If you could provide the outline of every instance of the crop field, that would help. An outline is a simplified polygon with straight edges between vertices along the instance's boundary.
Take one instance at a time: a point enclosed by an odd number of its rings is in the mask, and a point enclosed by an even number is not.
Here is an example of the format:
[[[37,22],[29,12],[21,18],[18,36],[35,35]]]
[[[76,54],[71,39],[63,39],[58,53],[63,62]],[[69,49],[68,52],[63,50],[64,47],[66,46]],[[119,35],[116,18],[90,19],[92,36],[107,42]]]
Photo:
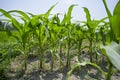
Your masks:
[[[58,4],[53,5],[53,6],[45,12],[47,13],[35,15],[37,14],[28,13],[18,10],[12,10],[8,11],[1,9],[0,10],[0,17],[2,16],[6,17],[4,20],[0,18],[1,21],[0,25],[0,80],[120,80],[120,43],[120,6],[120,2],[119,0],[115,7],[113,14],[111,13],[110,12],[107,6],[106,0],[103,0],[104,6],[106,10],[107,16],[98,20],[92,20],[91,17],[91,13],[89,12],[89,8],[83,7],[84,12],[86,15],[86,21],[80,21],[74,22],[72,21],[72,17],[71,15],[73,10],[76,5],[72,4],[74,5],[69,6],[68,10],[64,15],[62,21],[58,16],[62,14],[57,13],[55,14],[51,14],[52,9]],[[2,22],[8,23],[11,24],[13,28],[9,28],[9,26],[6,28],[1,28],[2,27],[7,27],[2,25]]]

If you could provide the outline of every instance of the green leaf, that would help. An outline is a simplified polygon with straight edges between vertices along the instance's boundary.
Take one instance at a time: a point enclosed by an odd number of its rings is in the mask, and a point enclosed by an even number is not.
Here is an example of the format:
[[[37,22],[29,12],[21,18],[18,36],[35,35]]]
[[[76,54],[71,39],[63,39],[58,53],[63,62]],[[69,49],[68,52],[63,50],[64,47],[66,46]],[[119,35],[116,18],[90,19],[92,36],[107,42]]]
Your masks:
[[[19,10],[12,10],[7,12],[10,13],[15,12],[23,16],[25,18],[23,19],[30,20],[29,16],[24,12]]]
[[[11,15],[7,13],[8,12],[2,9],[0,9],[0,12],[3,14],[1,15],[0,16],[4,16],[2,15],[6,16],[6,17],[11,19],[13,17]]]
[[[25,32],[24,32],[21,37],[22,37],[22,41],[23,43],[27,43],[29,41],[29,37],[31,36],[29,36],[31,31],[30,30]]]
[[[107,57],[108,57],[111,62],[116,68],[120,70],[120,60],[119,62],[120,58],[120,45],[119,45],[115,42],[110,42],[112,43],[108,46],[101,46],[101,48],[104,48],[106,52]]]
[[[6,29],[6,32],[8,36],[12,36],[12,32],[8,29]]]
[[[119,39],[120,41],[120,9],[119,11],[120,7],[120,1],[119,1],[116,6],[114,10],[113,16],[111,18],[111,24],[115,35],[118,41]]]
[[[13,18],[12,21],[13,27],[19,32],[21,33],[19,34],[22,34],[21,29],[20,30],[21,25],[17,20]]]
[[[112,15],[107,5],[106,0],[102,0],[107,13],[109,20],[110,23],[112,22],[111,19]],[[110,24],[110,29],[111,27],[110,36],[110,41],[116,41],[116,39],[114,31],[112,28],[112,25]]]
[[[38,24],[39,22],[40,17],[44,16],[42,15],[44,14],[40,14],[35,16],[31,19],[31,24],[34,26]]]
[[[63,25],[65,25],[67,21],[66,20],[67,18],[65,13],[64,16],[64,17],[61,23]]]
[[[46,42],[49,35],[47,34],[43,37],[41,38],[43,38],[42,41],[41,46],[44,46]]]
[[[82,7],[84,8],[84,13],[85,11],[86,15],[87,22],[90,22],[91,20],[91,16],[88,9],[86,7]]]
[[[120,15],[114,15],[111,19],[111,24],[115,35],[118,41],[119,39],[120,41]]]
[[[50,13],[55,6],[57,5],[57,3],[54,5],[46,12],[44,17],[47,18],[49,17]]]
[[[58,16],[60,13],[56,13],[58,14],[55,14],[51,21],[52,23],[51,22],[52,26],[54,24],[60,25],[60,20]]]
[[[67,80],[69,80],[69,78],[71,74],[73,71],[74,70],[80,66],[83,66],[90,65],[96,68],[101,72],[104,77],[106,77],[106,72],[103,71],[97,64],[89,62],[85,62],[79,63],[79,62],[75,64],[67,74],[66,79]]]
[[[71,5],[68,10],[67,16],[67,20],[68,24],[72,22],[70,21],[72,17],[71,16],[72,11],[74,6],[77,6],[75,5]]]
[[[8,17],[7,18],[11,19],[12,23],[14,28],[21,33],[21,31],[20,26],[21,26],[19,22],[9,14],[10,13],[2,9],[0,9],[0,12],[2,12],[4,16]]]
[[[28,14],[32,17],[36,16],[35,15],[31,13],[27,12],[27,14]]]
[[[66,80],[69,80],[69,78],[71,74],[73,71],[74,70],[81,65],[80,63],[76,63],[68,73],[67,72]],[[86,65],[86,64],[85,63],[85,65]]]
[[[110,20],[110,17],[112,17],[112,14],[111,14],[109,9],[108,8],[106,1],[107,0],[103,0],[103,3],[107,13]]]
[[[12,35],[18,42],[21,42],[20,38],[18,37],[20,36]]]
[[[71,5],[68,10],[67,14],[65,14],[61,24],[63,25],[67,23],[68,24],[72,23],[71,22],[71,14],[74,6],[77,6],[75,5]]]
[[[119,11],[120,7],[120,2],[119,0],[116,6],[115,6],[113,15],[120,15],[120,9]]]

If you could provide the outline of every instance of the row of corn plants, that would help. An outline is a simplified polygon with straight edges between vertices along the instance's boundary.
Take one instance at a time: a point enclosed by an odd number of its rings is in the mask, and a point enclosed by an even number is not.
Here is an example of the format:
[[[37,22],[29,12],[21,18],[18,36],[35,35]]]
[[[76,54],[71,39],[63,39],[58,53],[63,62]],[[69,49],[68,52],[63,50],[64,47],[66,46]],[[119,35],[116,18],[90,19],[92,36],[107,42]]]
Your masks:
[[[99,20],[92,20],[88,8],[84,7],[83,8],[86,15],[86,19],[87,21],[74,22],[70,21],[72,20],[72,16],[71,16],[73,8],[78,5],[71,5],[68,10],[68,12],[64,14],[64,16],[62,20],[58,17],[62,14],[59,13],[52,15],[50,13],[52,10],[56,5],[56,4],[51,7],[46,13],[37,15],[30,13],[26,13],[22,11],[18,10],[4,11],[6,10],[0,9],[1,14],[0,16],[4,16],[8,19],[3,20],[10,23],[11,23],[15,29],[15,32],[17,32],[17,35],[10,30],[6,30],[6,32],[9,36],[13,37],[17,40],[15,45],[11,46],[11,49],[15,49],[13,47],[17,45],[18,46],[19,45],[16,50],[20,51],[21,53],[24,57],[24,69],[26,72],[27,68],[27,61],[29,54],[31,46],[38,44],[38,54],[37,52],[39,59],[39,67],[40,71],[44,69],[43,68],[44,62],[46,58],[45,55],[49,52],[51,56],[51,60],[50,64],[52,72],[56,61],[59,61],[59,69],[61,70],[64,66],[68,69],[68,73],[67,74],[66,79],[69,80],[69,76],[71,75],[72,71],[80,66],[92,65],[92,66],[97,68],[102,74],[106,80],[110,80],[113,73],[112,69],[115,65],[116,69],[120,70],[120,66],[118,61],[120,58],[120,51],[119,53],[120,48],[119,44],[120,38],[120,18],[119,20],[120,15],[120,11],[119,10],[120,6],[120,2],[119,0],[114,10],[114,14],[112,15],[109,10],[106,3],[106,0],[103,0],[104,5],[107,12],[108,16]],[[108,73],[103,70],[102,69],[97,63],[97,58],[102,56],[107,58],[108,64]],[[89,52],[90,60],[87,62],[83,60],[80,56],[81,56],[81,51],[85,49],[86,48],[88,48]],[[75,65],[71,68],[71,59],[76,55],[78,59]],[[77,52],[72,52],[73,48]],[[17,15],[13,15],[14,12]],[[100,54],[99,51],[103,51]],[[87,44],[89,45],[85,45],[84,42]],[[64,60],[63,58],[64,55]]]
[[[94,31],[95,27],[102,27],[99,30],[100,36],[101,34],[102,42],[104,44],[100,45],[100,47],[102,50],[103,55],[106,57],[107,57],[108,65],[108,72],[105,72],[104,69],[103,71],[101,67],[94,63],[93,64],[92,56],[93,58],[92,49],[93,49],[92,46],[90,48],[91,55],[90,56],[90,62],[85,62],[79,63],[81,62],[76,63],[72,68],[67,74],[67,78],[65,79],[69,80],[69,77],[73,70],[80,66],[92,65],[92,66],[97,68],[102,74],[105,78],[107,80],[111,80],[111,77],[114,72],[115,72],[113,68],[114,65],[117,69],[118,70],[120,70],[120,65],[118,64],[120,64],[118,60],[120,59],[120,44],[119,46],[120,38],[119,39],[120,31],[120,18],[119,20],[120,15],[120,11],[119,10],[120,6],[120,2],[119,0],[116,6],[115,5],[113,16],[110,12],[107,5],[106,0],[103,0],[103,3],[105,7],[106,11],[108,15],[109,22],[105,23],[107,22],[102,21],[102,22],[106,24],[103,24],[105,25],[99,26],[98,25],[99,22],[94,22],[94,21],[91,22],[90,14],[87,8],[84,9],[86,13],[87,22],[87,26],[88,26],[90,33],[88,34],[92,37],[89,38],[90,44],[90,45],[92,45],[93,39],[95,35],[94,36],[95,32]],[[99,38],[98,40],[98,34],[97,32],[96,39],[98,43]],[[109,28],[107,28],[107,26],[109,23]],[[108,46],[106,46],[106,43],[108,43]],[[107,31],[105,29],[106,27]],[[101,24],[101,20],[100,22]],[[105,33],[106,32],[108,33]]]

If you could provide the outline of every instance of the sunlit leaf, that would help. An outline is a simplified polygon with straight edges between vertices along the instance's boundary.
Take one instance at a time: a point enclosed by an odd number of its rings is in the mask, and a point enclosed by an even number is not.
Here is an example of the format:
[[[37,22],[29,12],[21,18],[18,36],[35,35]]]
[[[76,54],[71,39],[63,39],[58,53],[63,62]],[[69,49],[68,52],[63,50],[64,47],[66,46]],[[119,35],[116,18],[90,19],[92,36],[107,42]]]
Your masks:
[[[108,15],[109,19],[110,19],[111,16],[112,18],[112,14],[111,14],[106,2],[106,0],[102,0],[104,4],[104,6]]]
[[[77,5],[71,5],[68,10],[67,14],[64,14],[64,17],[61,24],[63,25],[67,23],[68,24],[72,23],[71,22],[71,17],[72,19],[71,14],[73,10],[73,7]]]
[[[10,13],[14,12],[19,14],[23,16],[26,20],[30,20],[29,16],[24,12],[19,10],[12,10],[7,12]]]
[[[101,72],[104,77],[106,76],[106,72],[103,71],[97,64],[89,62],[85,62],[79,63],[80,62],[76,63],[68,73],[67,72],[66,80],[69,80],[69,78],[72,72],[77,68],[81,66],[91,65],[92,66],[96,68]]]
[[[117,39],[120,40],[120,9],[119,11],[120,7],[120,1],[119,1],[114,9],[114,13],[112,17],[111,18],[111,22],[113,30]]]
[[[49,17],[50,13],[55,6],[57,5],[57,3],[54,5],[46,12],[44,17],[47,18]]]
[[[3,14],[1,15],[0,16],[4,16],[2,15],[6,16],[6,17],[11,19],[13,17],[11,15],[7,13],[8,12],[2,9],[0,9],[0,12]]]
[[[86,16],[87,22],[90,22],[91,20],[91,16],[88,9],[89,8],[83,7],[84,9],[85,14],[86,12]]]
[[[116,68],[120,70],[120,60],[119,62],[120,58],[120,45],[115,42],[110,42],[112,43],[108,46],[101,46],[101,48],[104,48],[106,52],[106,56],[107,55],[109,59]]]

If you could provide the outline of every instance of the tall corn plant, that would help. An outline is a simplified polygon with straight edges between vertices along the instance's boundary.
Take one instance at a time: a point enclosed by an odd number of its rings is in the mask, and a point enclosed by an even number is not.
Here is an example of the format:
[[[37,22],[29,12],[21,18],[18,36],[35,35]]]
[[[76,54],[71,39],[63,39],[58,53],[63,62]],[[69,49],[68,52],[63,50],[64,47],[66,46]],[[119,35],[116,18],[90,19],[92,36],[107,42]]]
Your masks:
[[[31,32],[29,27],[29,23],[30,19],[28,15],[27,14],[23,12],[18,10],[14,10],[8,11],[8,12],[2,9],[0,9],[0,12],[2,12],[4,16],[8,18],[11,23],[12,21],[13,26],[19,34],[19,37],[18,35],[12,34],[12,32],[9,33],[9,35],[10,35],[17,39],[17,40],[20,44],[22,47],[21,51],[24,55],[25,59],[24,63],[25,67],[25,71],[27,68],[27,55],[28,55],[27,51],[28,45],[27,47],[29,40],[30,32]],[[20,17],[23,22],[23,23],[18,22],[17,19],[16,19],[9,13],[17,13],[21,15]]]

